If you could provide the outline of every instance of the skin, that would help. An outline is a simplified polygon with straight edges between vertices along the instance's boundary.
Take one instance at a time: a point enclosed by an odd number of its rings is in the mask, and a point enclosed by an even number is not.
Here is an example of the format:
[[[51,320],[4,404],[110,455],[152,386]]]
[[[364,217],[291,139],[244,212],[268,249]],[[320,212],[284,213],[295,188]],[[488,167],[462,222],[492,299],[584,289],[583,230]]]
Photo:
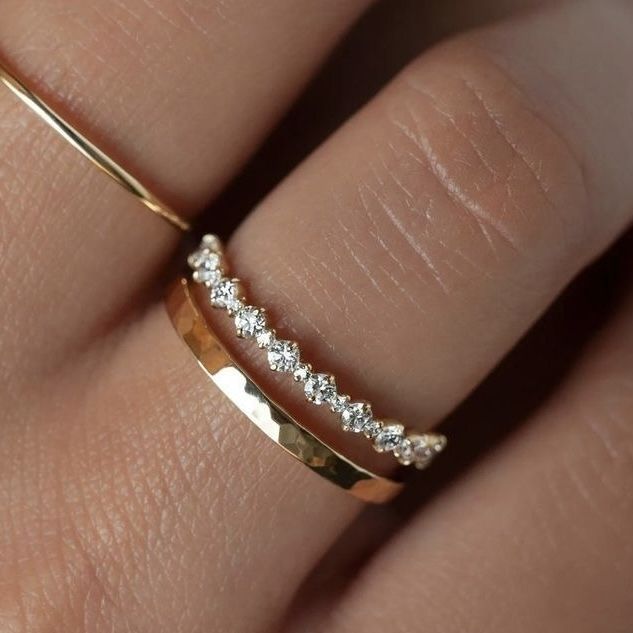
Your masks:
[[[370,511],[292,461],[251,426],[212,388],[175,335],[159,300],[180,237],[108,182],[4,91],[0,95],[0,255],[3,315],[1,371],[0,513],[0,619],[3,631],[425,631],[628,631],[633,619],[631,525],[633,333],[630,247],[616,261],[618,302],[613,302],[565,374],[513,434],[468,467],[458,449],[484,428],[500,393],[486,400],[485,417],[466,407],[451,425],[453,476],[449,486],[429,491],[435,468],[412,482],[403,502]],[[625,233],[633,215],[631,85],[633,10],[623,1],[557,3],[455,36],[412,61],[264,197],[232,236],[227,249],[235,274],[248,281],[249,297],[270,310],[283,333],[299,342],[314,363],[336,373],[344,390],[366,397],[390,414],[429,429],[450,414],[493,370],[575,277]],[[138,174],[192,218],[200,215],[244,165],[368,2],[293,1],[204,3],[4,0],[0,32],[2,57],[118,155]],[[527,391],[556,356],[546,338],[535,367],[510,374],[510,382]],[[571,324],[596,310],[596,303],[570,301]],[[208,315],[228,337],[228,325],[216,314]],[[351,442],[348,449],[370,459],[366,450]],[[310,409],[288,396],[299,412]],[[253,357],[253,373],[265,372]]]

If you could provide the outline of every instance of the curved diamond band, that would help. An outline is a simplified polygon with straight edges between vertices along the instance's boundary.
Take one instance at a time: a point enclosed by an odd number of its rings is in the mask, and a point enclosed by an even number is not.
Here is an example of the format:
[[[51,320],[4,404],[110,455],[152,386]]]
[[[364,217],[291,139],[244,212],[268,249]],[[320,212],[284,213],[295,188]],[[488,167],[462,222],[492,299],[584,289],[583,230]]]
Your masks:
[[[419,469],[426,468],[446,445],[446,437],[437,433],[409,431],[398,421],[374,418],[370,404],[352,400],[349,396],[338,392],[334,376],[316,371],[302,359],[299,346],[296,342],[280,339],[268,323],[265,309],[247,304],[241,282],[226,275],[228,271],[220,239],[214,235],[204,235],[197,250],[187,257],[194,281],[207,287],[209,300],[213,307],[225,310],[234,320],[237,335],[242,338],[254,339],[260,348],[266,351],[269,366],[272,371],[288,373],[302,386],[306,399],[315,405],[326,405],[338,416],[341,429],[348,432],[362,434],[371,441],[375,450],[381,453],[392,453],[401,465],[413,465]]]

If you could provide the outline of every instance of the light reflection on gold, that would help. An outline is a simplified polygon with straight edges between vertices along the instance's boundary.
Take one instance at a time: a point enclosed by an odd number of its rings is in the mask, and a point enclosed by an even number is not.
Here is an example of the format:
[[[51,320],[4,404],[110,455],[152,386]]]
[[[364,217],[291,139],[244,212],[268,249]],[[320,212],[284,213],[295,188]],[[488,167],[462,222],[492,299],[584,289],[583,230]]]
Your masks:
[[[27,106],[63,138],[101,170],[127,191],[136,197],[143,205],[175,227],[182,231],[190,231],[190,224],[146,188],[143,184],[103,151],[91,142],[50,106],[23,84],[19,79],[0,64],[0,82],[4,85]]]
[[[269,397],[262,389],[231,356],[216,337],[203,315],[193,295],[188,280],[182,277],[171,289],[166,300],[168,313],[177,332],[190,349],[201,367],[217,386],[244,414],[253,423],[271,439],[298,460],[319,475],[366,502],[380,503],[388,501],[400,492],[402,484],[375,474],[353,463],[312,434]]]

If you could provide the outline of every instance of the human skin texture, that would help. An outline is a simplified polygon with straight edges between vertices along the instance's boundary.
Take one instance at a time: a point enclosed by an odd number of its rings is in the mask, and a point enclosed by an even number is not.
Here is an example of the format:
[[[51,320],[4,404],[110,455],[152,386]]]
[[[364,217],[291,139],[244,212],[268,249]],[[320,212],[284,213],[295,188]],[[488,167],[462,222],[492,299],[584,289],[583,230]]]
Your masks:
[[[169,280],[168,264],[182,246],[179,236],[86,163],[8,93],[0,91],[0,301],[3,307],[0,366],[0,629],[13,632],[187,631],[256,632],[439,631],[629,633],[633,619],[632,491],[633,265],[629,255],[617,258],[619,297],[565,376],[513,434],[459,473],[460,438],[487,430],[487,416],[463,416],[454,424],[445,460],[457,471],[450,484],[428,495],[433,469],[410,482],[405,521],[397,504],[374,512],[297,464],[259,433],[212,387],[175,334],[159,298]],[[436,426],[480,385],[573,280],[627,232],[633,213],[633,82],[633,9],[624,1],[553,2],[470,31],[455,34],[410,62],[261,200],[228,240],[227,256],[255,302],[267,308],[285,337],[298,340],[313,362],[337,375],[342,390],[371,400],[379,410],[422,429]],[[3,0],[0,51],[9,66],[190,219],[213,226],[213,203],[240,171],[369,2],[298,0],[201,2],[81,0]],[[257,376],[267,371],[230,333],[230,323],[210,311],[207,316]],[[542,369],[514,373],[513,382],[528,392]],[[347,449],[369,463],[372,457],[352,439]],[[570,323],[598,309],[586,301]],[[287,394],[300,416],[309,405]],[[540,366],[552,363],[545,345]]]

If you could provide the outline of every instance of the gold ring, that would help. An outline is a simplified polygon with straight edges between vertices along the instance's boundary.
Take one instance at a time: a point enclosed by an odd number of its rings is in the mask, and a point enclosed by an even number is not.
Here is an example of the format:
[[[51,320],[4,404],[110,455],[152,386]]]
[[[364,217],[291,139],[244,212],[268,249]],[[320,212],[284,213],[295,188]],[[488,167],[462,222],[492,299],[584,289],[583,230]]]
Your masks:
[[[186,278],[181,278],[173,287],[167,296],[166,305],[169,316],[178,334],[187,345],[202,368],[215,384],[246,416],[254,424],[278,445],[317,474],[366,502],[381,503],[390,500],[400,492],[403,484],[370,472],[347,459],[307,430],[279,405],[273,401],[257,383],[232,357],[220,342],[201,312]]]
[[[190,224],[152,193],[148,189],[126,170],[84,136],[66,120],[54,111],[53,108],[32,92],[16,77],[0,64],[0,81],[15,94],[18,98],[78,151],[127,191],[135,196],[143,205],[175,227],[183,231],[190,231]]]

